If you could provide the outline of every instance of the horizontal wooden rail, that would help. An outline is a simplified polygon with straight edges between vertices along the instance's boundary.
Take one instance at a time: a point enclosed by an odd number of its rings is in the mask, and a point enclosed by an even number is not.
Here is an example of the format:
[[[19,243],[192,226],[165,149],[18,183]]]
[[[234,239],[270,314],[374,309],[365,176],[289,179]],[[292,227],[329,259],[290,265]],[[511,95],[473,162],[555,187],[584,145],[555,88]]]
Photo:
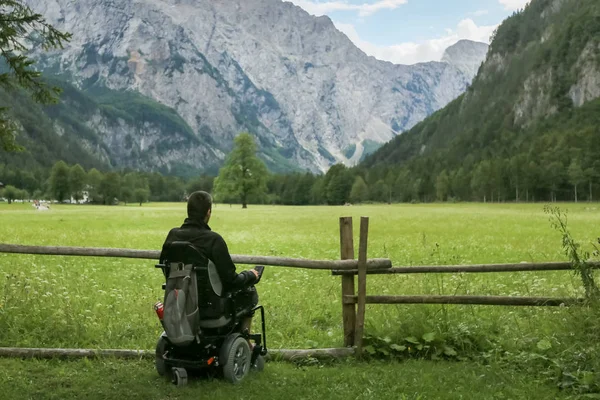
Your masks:
[[[572,264],[569,262],[547,262],[545,263],[529,263],[507,264],[489,264],[467,265],[417,266],[412,266],[394,267],[382,270],[374,270],[368,271],[368,274],[374,275],[381,274],[405,274],[428,273],[480,273],[503,272],[547,271],[551,271],[572,270]],[[332,275],[358,274],[357,269],[343,271],[337,270],[332,271]],[[600,269],[600,262],[589,262],[593,269]]]
[[[55,358],[98,358],[105,357],[131,359],[153,359],[155,356],[155,352],[151,350],[134,350],[112,349],[103,350],[85,349],[38,348],[18,348],[0,347],[0,357],[25,358],[50,359]],[[310,357],[322,359],[325,358],[341,358],[348,357],[354,354],[353,348],[327,348],[325,349],[275,349],[269,350],[267,358],[286,361]]]
[[[454,296],[436,295],[428,295],[414,296],[407,295],[403,296],[366,296],[366,304],[451,304],[474,305],[491,305],[514,306],[566,306],[583,303],[584,299],[570,298],[521,297],[511,296],[478,296],[458,295]],[[357,303],[357,296],[351,296],[345,295],[343,301],[347,304]]]
[[[0,253],[9,253],[64,256],[82,256],[105,257],[113,257],[158,260],[160,255],[160,251],[111,248],[64,247],[46,246],[32,246],[8,244],[0,244]],[[347,270],[356,269],[358,264],[358,260],[315,260],[292,258],[263,256],[243,255],[236,255],[231,255],[233,261],[239,264],[276,266],[323,270]],[[367,269],[375,270],[373,269],[391,268],[391,261],[388,259],[371,259],[367,261]]]

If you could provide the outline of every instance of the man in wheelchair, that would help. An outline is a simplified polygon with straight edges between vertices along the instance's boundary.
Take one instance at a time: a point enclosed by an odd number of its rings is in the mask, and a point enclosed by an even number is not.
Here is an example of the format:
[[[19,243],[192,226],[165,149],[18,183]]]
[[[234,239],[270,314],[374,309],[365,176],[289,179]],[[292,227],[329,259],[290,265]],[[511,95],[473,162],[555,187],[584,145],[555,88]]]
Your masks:
[[[208,224],[212,211],[212,198],[207,192],[197,191],[188,196],[187,217],[181,227],[171,229],[163,246],[158,267],[162,269],[166,279],[165,290],[163,326],[165,330],[158,342],[156,352],[156,365],[159,375],[165,375],[171,367],[174,383],[182,385],[188,381],[185,368],[198,369],[206,367],[220,367],[225,378],[234,383],[241,381],[251,367],[262,369],[264,361],[262,357],[267,351],[261,344],[261,339],[264,345],[264,309],[258,305],[258,295],[254,286],[261,278],[263,266],[237,273],[224,239],[217,233],[212,231]],[[257,309],[261,311],[263,335],[250,335],[252,317]],[[256,343],[252,347],[251,340]]]

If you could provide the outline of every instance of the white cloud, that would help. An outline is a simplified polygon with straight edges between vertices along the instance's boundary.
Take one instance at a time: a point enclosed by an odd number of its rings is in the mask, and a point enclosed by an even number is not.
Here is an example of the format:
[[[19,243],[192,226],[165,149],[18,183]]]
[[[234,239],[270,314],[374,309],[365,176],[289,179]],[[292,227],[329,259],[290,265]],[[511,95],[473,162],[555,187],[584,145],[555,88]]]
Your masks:
[[[516,10],[524,8],[530,1],[531,0],[499,0],[499,3],[503,5],[506,10]]]
[[[339,0],[335,1],[319,2],[311,0],[288,0],[312,14],[318,16],[325,15],[331,12],[338,11],[358,11],[359,16],[363,17],[371,15],[379,11],[389,9],[395,9],[402,5],[407,3],[408,0],[380,0],[370,4],[366,3],[362,4],[350,4],[344,1]]]
[[[445,49],[454,44],[458,41],[464,39],[489,43],[490,36],[498,25],[488,26],[477,26],[472,19],[463,19],[455,29],[448,29],[446,35],[441,37],[428,40],[421,42],[406,42],[388,46],[379,46],[361,39],[358,33],[353,25],[334,22],[337,29],[346,34],[353,43],[367,54],[373,56],[378,59],[392,62],[398,64],[414,64],[419,62],[436,61],[440,60]]]

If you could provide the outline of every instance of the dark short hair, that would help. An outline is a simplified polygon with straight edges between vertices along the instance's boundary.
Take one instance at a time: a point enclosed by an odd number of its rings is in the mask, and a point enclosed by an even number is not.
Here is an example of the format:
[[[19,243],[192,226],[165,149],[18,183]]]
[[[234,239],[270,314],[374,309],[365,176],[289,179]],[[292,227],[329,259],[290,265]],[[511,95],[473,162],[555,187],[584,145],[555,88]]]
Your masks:
[[[199,219],[201,220],[205,218],[208,212],[212,207],[212,198],[210,194],[206,192],[202,191],[193,192],[188,198],[187,209],[188,217],[192,219]]]

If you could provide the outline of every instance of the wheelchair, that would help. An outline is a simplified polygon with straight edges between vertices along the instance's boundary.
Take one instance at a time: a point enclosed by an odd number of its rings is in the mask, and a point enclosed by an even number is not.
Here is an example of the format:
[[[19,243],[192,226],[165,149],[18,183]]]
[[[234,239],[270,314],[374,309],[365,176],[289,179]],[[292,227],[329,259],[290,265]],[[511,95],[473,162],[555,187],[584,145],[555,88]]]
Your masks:
[[[157,342],[155,354],[155,366],[159,375],[170,377],[172,382],[178,386],[186,385],[188,381],[188,372],[192,373],[207,372],[209,376],[221,377],[234,384],[240,383],[247,375],[251,369],[261,372],[264,368],[264,357],[267,353],[264,308],[260,305],[252,307],[236,305],[236,296],[241,293],[225,293],[215,265],[189,242],[173,242],[166,251],[164,263],[155,265],[163,271],[166,282],[163,286],[165,293],[165,309],[164,320],[159,316],[164,329]],[[175,335],[173,328],[169,326],[166,303],[169,289],[169,278],[184,271],[185,267],[195,276],[197,292],[197,311],[186,316],[190,321],[192,339],[183,344],[174,339]],[[255,315],[260,310],[262,334],[250,334],[247,329],[242,329],[242,320]],[[254,342],[253,349],[249,346],[250,341]],[[168,337],[169,327],[173,337]]]

